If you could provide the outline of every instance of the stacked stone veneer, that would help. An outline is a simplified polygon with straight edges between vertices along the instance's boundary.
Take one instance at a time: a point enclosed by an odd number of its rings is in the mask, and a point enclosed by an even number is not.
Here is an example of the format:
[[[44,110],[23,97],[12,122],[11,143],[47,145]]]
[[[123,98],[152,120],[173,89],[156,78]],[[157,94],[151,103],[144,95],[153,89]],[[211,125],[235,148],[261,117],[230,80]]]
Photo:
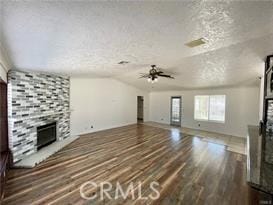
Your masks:
[[[70,97],[69,95],[70,91],[70,81],[68,77],[64,77],[52,75],[14,71],[10,71],[8,74],[8,98],[9,132],[9,146],[12,152],[14,164],[31,154],[37,152],[37,127],[56,121],[57,123],[57,140],[62,140],[70,136],[70,105],[69,101]]]

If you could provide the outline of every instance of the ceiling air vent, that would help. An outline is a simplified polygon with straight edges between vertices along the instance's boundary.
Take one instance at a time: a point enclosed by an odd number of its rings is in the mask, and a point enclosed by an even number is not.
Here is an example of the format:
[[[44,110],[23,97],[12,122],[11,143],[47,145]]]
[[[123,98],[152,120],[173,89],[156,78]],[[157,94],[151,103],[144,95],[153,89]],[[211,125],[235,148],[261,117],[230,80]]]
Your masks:
[[[202,38],[200,38],[195,40],[194,40],[187,43],[185,45],[191,48],[199,46],[206,43],[206,39]]]
[[[119,62],[118,63],[118,64],[123,65],[130,63],[127,61],[121,61]]]

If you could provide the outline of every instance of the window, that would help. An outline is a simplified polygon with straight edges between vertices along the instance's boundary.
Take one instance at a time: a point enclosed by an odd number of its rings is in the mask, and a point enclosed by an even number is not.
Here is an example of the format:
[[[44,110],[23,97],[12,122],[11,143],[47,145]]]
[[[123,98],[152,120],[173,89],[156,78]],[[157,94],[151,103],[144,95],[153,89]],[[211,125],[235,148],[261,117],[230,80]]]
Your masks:
[[[209,100],[209,96],[195,96],[195,107],[194,118],[197,119],[204,120],[208,120],[208,114]]]
[[[194,119],[197,120],[215,121],[220,122],[225,122],[225,95],[201,95],[199,96],[195,96],[194,109]]]

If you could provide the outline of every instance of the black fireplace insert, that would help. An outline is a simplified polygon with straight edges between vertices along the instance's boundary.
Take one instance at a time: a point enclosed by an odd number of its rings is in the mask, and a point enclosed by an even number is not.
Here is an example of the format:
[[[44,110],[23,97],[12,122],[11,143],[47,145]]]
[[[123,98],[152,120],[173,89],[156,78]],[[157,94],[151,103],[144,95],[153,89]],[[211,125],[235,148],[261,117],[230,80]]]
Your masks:
[[[52,122],[52,123],[37,127],[37,148],[38,150],[56,141],[56,122]]]

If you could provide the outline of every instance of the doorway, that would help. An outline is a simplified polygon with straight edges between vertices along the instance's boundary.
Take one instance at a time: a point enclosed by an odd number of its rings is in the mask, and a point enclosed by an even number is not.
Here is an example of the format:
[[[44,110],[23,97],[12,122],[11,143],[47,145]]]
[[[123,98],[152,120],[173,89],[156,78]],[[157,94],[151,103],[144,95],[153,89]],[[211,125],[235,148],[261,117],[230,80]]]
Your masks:
[[[7,112],[7,84],[3,81],[2,81],[0,77],[0,152],[1,156],[0,167],[0,173],[1,177],[0,184],[0,200],[3,198],[4,194],[4,186],[6,179],[7,178],[5,174],[7,169],[9,165],[10,158],[9,157],[8,138],[8,125],[7,121],[8,117]]]
[[[137,121],[139,122],[143,122],[144,118],[144,97],[142,96],[137,96]]]
[[[0,151],[2,155],[2,152],[7,152],[8,150],[8,130],[7,113],[7,84],[3,81],[0,78],[0,127],[1,125],[0,134]]]
[[[181,96],[175,96],[171,97],[171,120],[170,124],[176,126],[181,126],[181,109],[182,111],[181,107],[182,105],[181,100]]]

